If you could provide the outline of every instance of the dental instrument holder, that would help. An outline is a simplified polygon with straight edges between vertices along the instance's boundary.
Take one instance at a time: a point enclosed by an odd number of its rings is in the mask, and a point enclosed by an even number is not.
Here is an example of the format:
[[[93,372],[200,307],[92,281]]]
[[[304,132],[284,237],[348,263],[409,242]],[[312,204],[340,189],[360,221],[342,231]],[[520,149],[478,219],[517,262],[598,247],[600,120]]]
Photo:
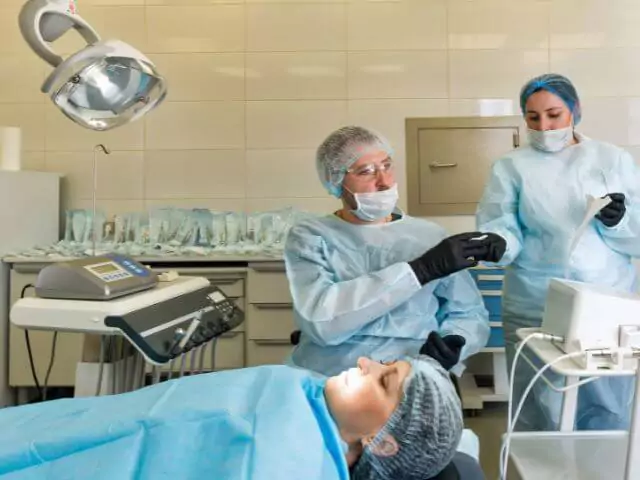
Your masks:
[[[183,295],[173,301],[149,306],[143,309],[119,315],[109,315],[104,320],[105,326],[117,328],[144,356],[147,361],[154,365],[163,365],[189,352],[193,354],[196,348],[239,326],[244,320],[244,314],[217,286],[211,286]],[[191,313],[179,315],[186,307]]]
[[[588,369],[581,366],[581,362],[577,359],[566,359],[556,363],[550,367],[553,372],[566,378],[566,386],[577,383],[580,378],[591,377],[613,376],[618,377],[635,375],[635,387],[631,423],[629,428],[624,480],[636,480],[640,478],[640,368],[638,368],[640,352],[634,352],[633,359],[635,364],[632,368],[612,369],[601,367]],[[560,437],[573,431],[578,400],[578,387],[564,391],[560,421],[560,432],[554,432]],[[545,364],[549,364],[566,354],[557,343],[550,340],[533,338],[527,344],[527,348],[532,352]],[[516,333],[519,339],[523,340],[533,333],[547,333],[541,328],[520,328]],[[512,434],[512,442],[519,436],[525,436],[525,431]],[[575,432],[574,435],[579,435],[583,432]],[[511,452],[513,456],[514,449],[512,446]]]

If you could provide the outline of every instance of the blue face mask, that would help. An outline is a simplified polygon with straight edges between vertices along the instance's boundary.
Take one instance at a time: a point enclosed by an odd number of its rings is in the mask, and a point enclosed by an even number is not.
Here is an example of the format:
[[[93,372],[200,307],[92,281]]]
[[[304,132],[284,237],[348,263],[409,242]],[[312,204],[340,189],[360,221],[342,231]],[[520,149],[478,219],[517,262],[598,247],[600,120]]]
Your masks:
[[[372,222],[384,218],[391,214],[396,206],[398,199],[398,195],[397,184],[395,184],[387,190],[363,193],[354,193],[353,195],[357,208],[351,212],[363,221]]]

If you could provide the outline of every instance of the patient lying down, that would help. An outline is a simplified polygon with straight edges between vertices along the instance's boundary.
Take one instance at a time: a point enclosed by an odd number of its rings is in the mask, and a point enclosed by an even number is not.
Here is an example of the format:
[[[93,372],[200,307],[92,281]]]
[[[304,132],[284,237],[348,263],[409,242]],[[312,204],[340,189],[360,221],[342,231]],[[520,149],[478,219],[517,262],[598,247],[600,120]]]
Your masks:
[[[383,365],[361,357],[357,366],[335,377],[321,379],[306,371],[284,366],[266,366],[184,377],[121,395],[60,400],[0,410],[0,475],[7,479],[63,478],[68,479],[269,479],[411,479],[424,480],[436,475],[451,461],[461,436],[463,422],[459,400],[447,374],[431,357],[419,357]]]

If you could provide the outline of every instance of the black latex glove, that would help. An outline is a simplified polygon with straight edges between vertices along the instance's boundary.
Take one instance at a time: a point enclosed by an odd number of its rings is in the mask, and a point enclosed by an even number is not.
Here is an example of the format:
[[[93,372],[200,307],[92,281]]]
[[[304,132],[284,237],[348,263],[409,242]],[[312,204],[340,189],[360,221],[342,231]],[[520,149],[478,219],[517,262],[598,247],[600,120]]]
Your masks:
[[[459,335],[448,335],[442,338],[437,332],[433,331],[429,334],[427,341],[421,348],[419,352],[421,354],[430,356],[439,362],[445,370],[449,370],[455,366],[459,360],[461,351],[466,342],[465,338]]]
[[[488,250],[487,256],[483,258],[479,256],[476,256],[476,260],[486,261],[494,263],[500,261],[504,254],[507,246],[506,241],[504,238],[496,234],[490,233],[484,234],[487,238],[480,241],[482,244],[487,246]]]
[[[486,258],[489,253],[489,247],[483,241],[470,239],[484,236],[479,232],[468,232],[443,239],[440,243],[415,260],[408,262],[420,283],[423,285],[438,278],[442,278],[454,273],[477,265],[479,260]]]
[[[607,227],[614,227],[621,221],[626,211],[625,202],[625,195],[621,193],[612,193],[607,195],[612,200],[609,204],[602,208],[596,216],[596,218],[600,221]]]

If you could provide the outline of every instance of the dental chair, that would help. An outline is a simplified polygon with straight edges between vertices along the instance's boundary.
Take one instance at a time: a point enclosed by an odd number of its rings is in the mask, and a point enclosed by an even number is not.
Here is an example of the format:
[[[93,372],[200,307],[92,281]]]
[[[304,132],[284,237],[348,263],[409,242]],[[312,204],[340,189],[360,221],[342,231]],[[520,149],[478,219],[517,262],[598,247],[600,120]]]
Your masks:
[[[487,480],[477,460],[471,456],[465,453],[458,451],[455,455],[453,459],[448,466],[437,475],[426,480]],[[293,346],[298,345],[301,335],[301,331],[297,330],[291,333],[290,337],[290,341]],[[452,382],[461,401],[462,399],[457,378],[453,375],[451,375]]]

